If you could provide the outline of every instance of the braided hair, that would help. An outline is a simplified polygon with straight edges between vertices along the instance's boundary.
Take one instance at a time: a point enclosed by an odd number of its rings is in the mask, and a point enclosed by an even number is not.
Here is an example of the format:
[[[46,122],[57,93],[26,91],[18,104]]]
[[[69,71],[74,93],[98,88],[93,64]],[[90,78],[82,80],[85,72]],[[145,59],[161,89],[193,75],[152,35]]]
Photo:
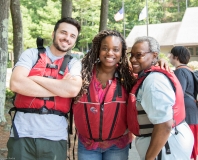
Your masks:
[[[126,43],[123,37],[119,32],[110,30],[106,30],[102,31],[97,34],[92,41],[93,43],[91,49],[90,49],[82,60],[82,76],[83,82],[82,87],[79,93],[75,99],[75,103],[83,94],[87,93],[87,90],[91,82],[94,65],[96,64],[99,57],[99,54],[102,40],[109,36],[115,36],[120,38],[122,45],[122,56],[120,62],[117,67],[116,70],[119,75],[119,79],[118,79],[127,91],[128,92],[130,92],[131,89],[133,84],[134,84],[135,77],[133,75],[131,68],[128,63],[128,59],[126,54],[126,50],[127,48]]]

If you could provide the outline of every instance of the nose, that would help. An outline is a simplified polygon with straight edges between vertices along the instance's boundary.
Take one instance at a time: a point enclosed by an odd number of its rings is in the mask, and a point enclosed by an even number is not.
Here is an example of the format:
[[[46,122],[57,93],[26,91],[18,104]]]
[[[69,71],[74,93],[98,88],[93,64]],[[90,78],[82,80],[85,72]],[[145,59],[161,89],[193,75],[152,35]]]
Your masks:
[[[64,36],[64,38],[68,43],[70,40],[70,36],[68,34]]]
[[[135,56],[131,56],[129,59],[131,63],[132,62],[136,61],[136,60]]]
[[[111,55],[115,52],[111,49],[109,49],[107,52],[108,55]]]

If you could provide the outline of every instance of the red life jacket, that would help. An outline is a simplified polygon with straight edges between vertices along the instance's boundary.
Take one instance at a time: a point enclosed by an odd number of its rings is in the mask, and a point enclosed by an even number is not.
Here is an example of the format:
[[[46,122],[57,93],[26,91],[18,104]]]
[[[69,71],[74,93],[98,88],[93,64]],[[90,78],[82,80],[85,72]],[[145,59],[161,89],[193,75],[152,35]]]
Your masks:
[[[126,103],[128,96],[125,89],[123,88],[119,82],[115,78],[110,85],[108,89],[105,97],[103,102],[101,104],[99,101],[98,94],[95,88],[93,80],[90,84],[88,94],[84,94],[77,103],[73,105],[73,110],[75,125],[77,129],[78,133],[84,137],[91,139],[95,141],[101,141],[119,138],[120,137],[124,134],[127,128],[126,115]]]
[[[66,114],[65,113],[69,112],[72,99],[70,98],[65,98],[57,96],[53,97],[45,97],[41,98],[37,97],[33,97],[25,96],[20,94],[16,94],[14,104],[16,108],[16,110],[21,111],[23,111],[29,113],[37,113],[39,112],[35,112],[43,107],[46,107],[46,109],[52,112],[48,112],[52,114],[58,114],[59,116],[59,112],[63,113],[64,116]],[[62,79],[68,72],[68,67],[65,66],[64,71],[63,71],[59,69],[63,66],[62,64],[66,65],[65,62],[72,58],[68,55],[64,55],[66,56],[62,58],[57,60],[52,63],[50,59],[47,57],[46,53],[40,53],[39,55],[40,57],[35,65],[31,70],[28,76],[39,76],[57,79]]]
[[[136,107],[136,97],[138,90],[140,86],[143,82],[147,75],[151,72],[159,72],[165,74],[169,79],[172,83],[175,89],[175,93],[176,99],[175,104],[172,106],[173,110],[173,121],[174,119],[173,127],[174,127],[181,123],[185,118],[185,108],[184,104],[182,87],[181,87],[180,83],[174,74],[174,73],[167,72],[166,70],[163,70],[159,67],[153,67],[152,65],[151,69],[144,71],[145,74],[143,76],[138,78],[137,82],[133,87],[129,95],[128,103],[127,108],[127,121],[129,130],[134,134],[138,136],[139,134],[140,136],[140,131],[141,127],[138,121],[138,115],[142,113],[140,113],[138,112]]]

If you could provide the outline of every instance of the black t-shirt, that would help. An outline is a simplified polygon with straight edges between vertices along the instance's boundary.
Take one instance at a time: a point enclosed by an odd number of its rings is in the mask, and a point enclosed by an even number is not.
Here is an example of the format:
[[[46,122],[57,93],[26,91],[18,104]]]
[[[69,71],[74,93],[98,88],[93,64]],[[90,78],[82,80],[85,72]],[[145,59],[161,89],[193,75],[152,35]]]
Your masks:
[[[180,82],[184,93],[186,92],[192,95],[193,95],[194,89],[194,84],[193,77],[191,71],[185,68],[179,68],[174,71],[174,72]],[[198,109],[194,101],[188,95],[184,94],[184,98],[186,113],[186,119],[185,119],[188,124],[198,124]]]

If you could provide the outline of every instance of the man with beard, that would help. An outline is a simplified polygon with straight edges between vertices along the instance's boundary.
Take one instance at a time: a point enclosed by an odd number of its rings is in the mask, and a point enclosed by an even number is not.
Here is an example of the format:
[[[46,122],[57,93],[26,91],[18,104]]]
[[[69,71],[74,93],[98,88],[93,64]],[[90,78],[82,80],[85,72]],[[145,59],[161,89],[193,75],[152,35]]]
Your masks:
[[[35,159],[44,160],[66,160],[67,154],[67,130],[68,124],[65,117],[67,112],[69,112],[72,98],[78,94],[82,85],[81,70],[81,62],[67,54],[67,53],[74,45],[80,32],[81,26],[75,19],[67,17],[59,20],[55,25],[52,36],[53,40],[53,44],[49,47],[38,49],[34,48],[28,49],[22,53],[13,70],[10,82],[10,87],[12,91],[16,93],[14,104],[15,115],[13,119],[12,127],[10,137],[7,144],[8,148],[8,159],[12,158],[18,160],[37,160]]]

